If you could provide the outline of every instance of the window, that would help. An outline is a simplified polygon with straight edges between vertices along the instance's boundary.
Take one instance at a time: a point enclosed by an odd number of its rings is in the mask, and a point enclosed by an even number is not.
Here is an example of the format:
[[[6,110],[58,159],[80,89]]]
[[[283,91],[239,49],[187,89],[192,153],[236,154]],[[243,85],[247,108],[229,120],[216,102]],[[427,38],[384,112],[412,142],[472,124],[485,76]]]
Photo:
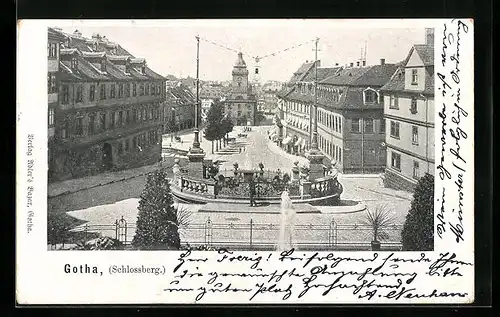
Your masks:
[[[89,114],[89,118],[88,133],[90,135],[94,134],[95,128],[95,114]]]
[[[367,133],[372,133],[374,132],[373,125],[373,119],[369,118],[368,118],[364,120],[365,125],[364,126],[364,132]]]
[[[391,162],[391,167],[394,168],[398,170],[400,170],[401,162],[401,155],[397,153],[393,152],[392,151]]]
[[[106,84],[101,84],[100,89],[100,98],[101,100],[105,100],[106,98]]]
[[[90,86],[89,95],[89,99],[90,101],[94,101],[95,97],[95,92],[96,88],[94,84],[91,84]]]
[[[115,84],[111,84],[110,94],[110,98],[116,98],[116,86]]]
[[[377,101],[377,95],[375,91],[371,90],[367,90],[366,92],[365,90],[365,103],[376,103]]]
[[[417,69],[413,69],[412,72],[412,80],[411,84],[413,85],[417,85],[418,83],[418,71]]]
[[[119,111],[118,116],[118,125],[121,126],[123,125],[123,111]]]
[[[381,119],[380,122],[380,129],[379,133],[383,134],[384,132],[385,134],[385,119]]]
[[[130,110],[127,110],[126,112],[125,123],[130,123]]]
[[[118,93],[118,98],[123,98],[124,84],[122,83],[119,84]]]
[[[360,131],[360,119],[358,118],[354,118],[356,119],[352,119],[351,124],[351,132],[354,133],[359,133]]]
[[[69,85],[63,85],[62,88],[62,104],[68,104],[69,102]]]
[[[110,119],[110,128],[113,129],[115,128],[116,120],[116,114],[115,112],[111,112],[110,117],[111,121]]]
[[[102,72],[106,72],[106,62],[104,59],[101,63],[101,70]]]
[[[416,126],[412,126],[412,144],[417,145],[418,145],[418,127]]]
[[[133,109],[132,116],[132,122],[136,122],[137,121],[137,117],[138,113],[136,109]]]
[[[418,161],[414,161],[413,164],[413,178],[418,179],[420,176],[419,167],[419,163]]]
[[[77,88],[76,101],[77,102],[83,102],[83,85],[79,85]]]
[[[48,43],[48,58],[52,59],[56,59],[57,57],[57,43]]]
[[[134,83],[132,85],[132,95],[133,97],[137,96],[137,85],[138,84]]]
[[[56,75],[52,73],[49,73],[48,77],[47,75],[48,85],[48,93],[56,93],[57,91]]]
[[[390,136],[394,138],[399,138],[399,123],[397,122],[391,121],[391,127]]]
[[[53,108],[49,108],[48,111],[48,125],[49,127],[53,127],[54,126],[55,116],[55,109]]]
[[[414,95],[414,97],[412,97],[411,102],[410,112],[413,114],[416,114],[417,112],[417,99]]]
[[[399,109],[398,98],[396,96],[392,95],[388,98],[390,98],[390,103],[389,107],[392,109]]]
[[[78,67],[78,61],[76,57],[73,57],[71,60],[71,68],[73,69],[77,69]]]
[[[100,118],[100,122],[101,130],[105,131],[107,126],[106,123],[106,113],[102,112],[104,113],[101,113]]]
[[[150,93],[150,86],[148,82],[145,87],[146,88],[145,91],[145,95],[149,95]]]
[[[154,83],[152,84],[151,85],[151,95],[156,95],[156,87]]]
[[[128,139],[126,140],[125,141],[125,151],[128,152],[129,150],[130,144]]]
[[[140,94],[139,92],[140,96],[144,96],[144,84],[141,83],[140,86]]]
[[[141,68],[141,73],[143,74],[147,73],[145,72],[146,68],[147,67],[143,66]]]
[[[76,120],[75,133],[78,135],[82,135],[83,133],[83,117],[77,117]]]
[[[130,97],[130,85],[129,83],[125,83],[125,95],[126,97]]]

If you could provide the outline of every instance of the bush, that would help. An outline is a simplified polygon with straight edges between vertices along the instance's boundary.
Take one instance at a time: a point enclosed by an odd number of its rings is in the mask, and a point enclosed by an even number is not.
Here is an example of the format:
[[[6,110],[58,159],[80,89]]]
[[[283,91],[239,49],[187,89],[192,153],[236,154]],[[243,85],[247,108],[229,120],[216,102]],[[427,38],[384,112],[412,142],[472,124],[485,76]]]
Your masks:
[[[77,246],[73,247],[72,250],[121,250],[123,249],[123,245],[119,240],[108,237],[98,237],[100,238],[93,239],[86,242],[77,244]]]
[[[163,249],[168,250],[180,248],[179,225],[177,214],[177,210],[173,205],[173,201],[167,177],[167,173],[165,169],[160,169],[156,171],[148,174],[145,187],[140,197],[138,218],[136,223],[137,227],[135,235],[131,244],[137,249]]]
[[[427,174],[420,179],[414,191],[413,200],[402,231],[402,238],[403,250],[408,251],[429,251],[433,250],[434,242],[434,176]]]

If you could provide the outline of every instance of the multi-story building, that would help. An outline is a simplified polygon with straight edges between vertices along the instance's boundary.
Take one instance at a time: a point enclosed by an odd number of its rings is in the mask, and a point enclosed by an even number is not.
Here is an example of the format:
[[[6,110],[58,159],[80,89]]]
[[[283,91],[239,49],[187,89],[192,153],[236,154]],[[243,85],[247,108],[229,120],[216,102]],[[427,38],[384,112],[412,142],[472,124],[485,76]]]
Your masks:
[[[176,86],[168,88],[166,103],[171,110],[171,123],[169,131],[170,132],[193,128],[195,123],[195,112],[196,96],[188,87],[179,82]]]
[[[48,65],[47,69],[48,95],[48,141],[50,145],[55,135],[55,116],[58,106],[58,94],[59,70],[60,50],[60,46],[64,41],[65,37],[58,31],[50,28],[48,30],[48,43],[47,47],[48,51]],[[49,148],[48,157],[49,165],[53,158],[52,157],[53,153],[50,146]]]
[[[426,29],[426,39],[425,44],[414,45],[410,50],[404,63],[397,71],[386,85],[381,88],[384,93],[384,110],[386,122],[386,133],[387,159],[384,182],[386,186],[406,190],[412,190],[420,177],[427,173],[434,175],[435,164],[434,153],[435,149],[434,128],[434,29]]]
[[[242,53],[240,52],[232,71],[232,79],[231,90],[224,101],[225,111],[230,117],[236,125],[256,125],[257,101],[252,91],[252,87],[248,78],[248,70],[245,62]]]
[[[57,180],[86,176],[104,171],[135,167],[156,162],[161,159],[161,144],[163,105],[165,98],[165,79],[147,67],[145,59],[135,57],[118,44],[96,34],[89,38],[84,37],[76,30],[73,34],[57,32],[65,38],[60,50],[59,95],[58,105],[55,115],[55,138],[48,146],[53,153],[49,168],[50,179]]]
[[[317,102],[318,140],[318,147],[328,159],[335,160],[339,171],[346,173],[376,173],[384,170],[386,157],[383,144],[385,140],[385,130],[383,116],[383,101],[380,90],[383,85],[387,83],[397,68],[397,64],[386,64],[383,58],[379,65],[367,66],[365,62],[351,63],[347,67],[317,68],[318,87],[316,97],[314,90],[314,85],[316,74],[314,63],[304,64],[294,76],[300,76],[288,90],[282,95],[279,103],[283,109],[284,137],[282,144],[285,149],[293,153],[302,153],[310,146],[311,134],[311,112]]]

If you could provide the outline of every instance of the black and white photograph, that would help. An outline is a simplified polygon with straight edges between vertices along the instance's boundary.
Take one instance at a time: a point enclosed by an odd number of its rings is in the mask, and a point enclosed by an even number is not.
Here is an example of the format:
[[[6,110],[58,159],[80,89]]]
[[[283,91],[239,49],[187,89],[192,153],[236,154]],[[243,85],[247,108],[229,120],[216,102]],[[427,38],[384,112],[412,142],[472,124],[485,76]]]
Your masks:
[[[398,304],[467,304],[475,301],[474,194],[474,19],[280,19],[142,20],[23,20],[18,23],[16,246],[17,301],[23,304]]]
[[[434,130],[434,28],[337,29],[332,33],[326,25],[304,29],[271,26],[236,27],[182,27],[165,29],[124,27],[82,28],[48,27],[48,249],[53,250],[147,250],[151,249],[176,250],[184,249],[277,250],[293,247],[299,250],[404,250],[433,251]],[[278,40],[268,34],[284,34]]]

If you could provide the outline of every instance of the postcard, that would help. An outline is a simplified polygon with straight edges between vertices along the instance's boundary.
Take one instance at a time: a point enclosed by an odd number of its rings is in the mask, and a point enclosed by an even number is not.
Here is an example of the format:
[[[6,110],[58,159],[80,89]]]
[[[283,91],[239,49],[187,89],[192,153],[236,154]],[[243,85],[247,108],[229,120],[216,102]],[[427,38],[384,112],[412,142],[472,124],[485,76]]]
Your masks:
[[[466,18],[438,19],[337,20],[333,19],[149,20],[19,20],[17,38],[16,299],[18,304],[449,304],[474,303],[474,20]]]

